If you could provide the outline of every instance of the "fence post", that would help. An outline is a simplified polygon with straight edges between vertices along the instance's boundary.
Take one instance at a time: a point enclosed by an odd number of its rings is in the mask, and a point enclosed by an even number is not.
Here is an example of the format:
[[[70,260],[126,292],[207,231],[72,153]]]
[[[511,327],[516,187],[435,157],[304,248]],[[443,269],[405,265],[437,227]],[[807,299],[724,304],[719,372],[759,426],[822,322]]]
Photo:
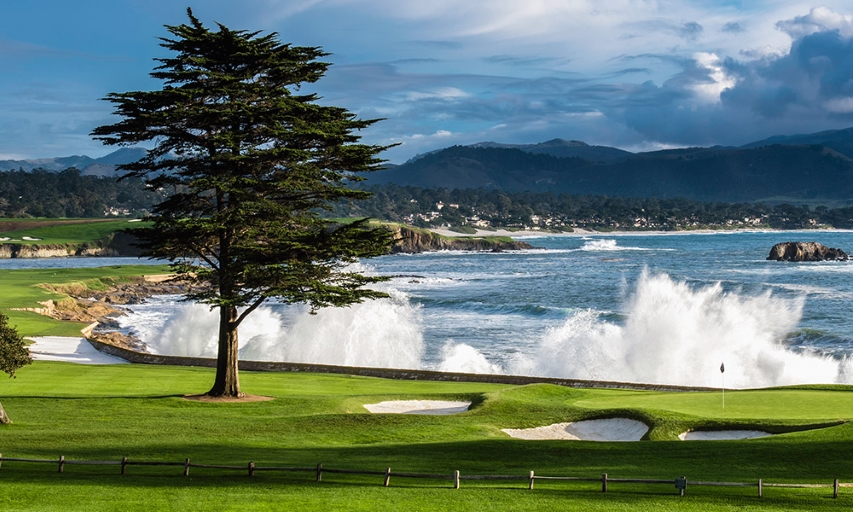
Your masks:
[[[59,459],[59,466],[58,471],[59,473],[63,473],[64,471],[65,459],[64,455],[61,455]]]
[[[322,479],[322,463],[318,463],[317,465],[316,472],[316,481],[321,483]]]
[[[602,492],[606,493],[607,491],[608,483],[607,485],[608,480],[608,476],[605,472],[602,476]]]
[[[455,470],[454,475],[454,489],[459,489],[460,487],[460,472],[459,470]]]
[[[127,460],[128,460],[127,456],[123,456],[122,460],[121,461],[121,475],[125,475],[126,473]]]
[[[189,474],[189,469],[190,459],[188,458],[185,459],[184,470],[184,476],[188,476]]]
[[[534,471],[531,470],[529,474],[529,490],[532,490],[534,486]]]
[[[391,472],[391,468],[387,467],[386,469],[384,481],[384,485],[385,487],[389,487],[390,483]]]
[[[759,478],[758,483],[758,497],[761,498],[763,497],[763,479]]]
[[[0,468],[2,465],[2,453],[0,453]]]
[[[681,487],[680,488],[680,495],[682,498],[685,494],[686,487],[687,485],[687,481],[686,476],[682,475],[681,479],[683,483]]]
[[[250,477],[253,477],[255,472],[255,463],[252,461],[251,460],[248,464],[248,473]]]
[[[838,498],[839,488],[839,479],[835,478],[837,479],[834,479],[833,488],[833,498],[837,499]]]

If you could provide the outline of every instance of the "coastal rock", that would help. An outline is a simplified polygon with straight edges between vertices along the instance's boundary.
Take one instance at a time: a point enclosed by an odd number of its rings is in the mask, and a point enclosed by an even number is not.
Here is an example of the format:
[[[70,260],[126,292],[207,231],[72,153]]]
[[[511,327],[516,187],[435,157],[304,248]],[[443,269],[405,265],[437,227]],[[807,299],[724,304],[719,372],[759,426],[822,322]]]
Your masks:
[[[44,258],[78,256],[114,257],[119,256],[139,256],[143,252],[135,244],[139,242],[134,236],[123,232],[116,232],[103,240],[90,243],[74,244],[36,244],[6,243],[0,244],[0,258]]]
[[[480,238],[476,237],[445,237],[426,230],[414,229],[404,226],[392,226],[396,241],[390,253],[406,253],[410,254],[434,251],[450,250],[457,251],[496,251],[531,249],[535,247],[525,242],[499,239],[495,237]]]
[[[774,245],[770,252],[767,260],[800,262],[815,261],[848,261],[849,258],[847,253],[840,249],[827,247],[817,242],[786,242]]]

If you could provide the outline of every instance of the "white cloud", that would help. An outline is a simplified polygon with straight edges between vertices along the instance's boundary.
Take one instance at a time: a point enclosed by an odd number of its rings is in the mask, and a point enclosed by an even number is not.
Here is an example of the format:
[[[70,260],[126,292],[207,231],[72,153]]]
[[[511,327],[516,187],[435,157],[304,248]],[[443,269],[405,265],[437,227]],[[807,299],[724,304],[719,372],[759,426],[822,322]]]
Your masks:
[[[464,91],[455,87],[442,87],[427,91],[414,91],[408,92],[403,95],[405,101],[434,100],[451,101],[469,97],[470,95]]]
[[[811,8],[809,14],[778,22],[777,27],[788,34],[793,38],[796,39],[819,32],[834,30],[838,30],[841,36],[847,38],[853,37],[853,16],[841,14],[825,6]]]
[[[714,53],[696,52],[693,57],[697,64],[708,71],[709,82],[700,82],[693,85],[693,88],[704,101],[719,102],[721,93],[725,90],[734,87],[737,82],[736,77],[729,75],[725,69],[721,58]]]

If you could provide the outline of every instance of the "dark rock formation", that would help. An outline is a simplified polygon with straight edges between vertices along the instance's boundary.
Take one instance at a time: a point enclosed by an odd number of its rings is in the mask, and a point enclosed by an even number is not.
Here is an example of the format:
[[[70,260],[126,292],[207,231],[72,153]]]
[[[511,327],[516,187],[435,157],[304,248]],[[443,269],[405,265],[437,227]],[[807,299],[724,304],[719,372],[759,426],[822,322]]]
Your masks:
[[[496,251],[530,249],[535,248],[525,242],[501,239],[497,237],[445,237],[426,230],[414,229],[404,226],[392,226],[397,241],[391,249],[391,253],[417,253],[446,250],[463,251]]]
[[[848,261],[848,254],[840,249],[827,247],[817,242],[786,242],[774,245],[770,252],[767,260],[803,262],[804,261]]]

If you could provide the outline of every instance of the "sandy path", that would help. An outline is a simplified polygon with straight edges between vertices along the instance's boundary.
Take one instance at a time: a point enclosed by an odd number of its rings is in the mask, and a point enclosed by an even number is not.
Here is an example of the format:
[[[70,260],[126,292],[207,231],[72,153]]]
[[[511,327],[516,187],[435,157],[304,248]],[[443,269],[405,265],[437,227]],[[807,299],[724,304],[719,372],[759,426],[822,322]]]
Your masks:
[[[85,338],[71,337],[48,336],[44,337],[27,337],[35,342],[28,347],[34,360],[71,362],[81,364],[127,364],[126,360],[98,352]]]

